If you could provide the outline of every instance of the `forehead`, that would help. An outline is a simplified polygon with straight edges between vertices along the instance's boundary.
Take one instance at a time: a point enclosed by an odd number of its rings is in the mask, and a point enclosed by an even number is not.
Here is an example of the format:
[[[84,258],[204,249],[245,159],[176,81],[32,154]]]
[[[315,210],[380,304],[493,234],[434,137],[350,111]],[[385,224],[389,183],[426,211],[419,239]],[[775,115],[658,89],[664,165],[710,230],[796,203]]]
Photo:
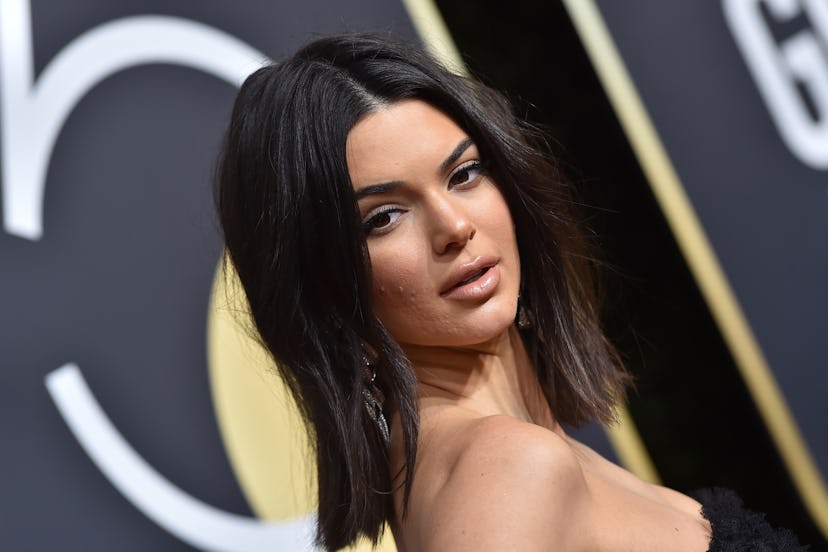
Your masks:
[[[380,107],[359,120],[348,134],[346,149],[348,169],[355,188],[386,181],[414,178],[420,173],[437,171],[441,163],[467,135],[451,118],[429,104],[420,100],[405,100]]]

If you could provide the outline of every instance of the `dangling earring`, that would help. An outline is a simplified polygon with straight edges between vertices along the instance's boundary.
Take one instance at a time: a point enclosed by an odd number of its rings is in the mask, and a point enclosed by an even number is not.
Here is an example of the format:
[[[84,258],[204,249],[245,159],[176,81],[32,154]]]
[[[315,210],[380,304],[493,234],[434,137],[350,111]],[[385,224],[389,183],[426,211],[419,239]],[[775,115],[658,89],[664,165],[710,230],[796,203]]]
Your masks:
[[[524,305],[520,295],[518,295],[518,305],[516,318],[516,322],[519,329],[522,330],[530,328],[532,325],[531,321]]]
[[[363,375],[365,379],[365,386],[363,390],[364,403],[369,417],[374,421],[386,446],[388,446],[390,441],[390,434],[387,422],[384,416],[382,408],[385,399],[384,395],[375,382],[376,376],[376,371],[374,365],[364,356],[364,364]]]

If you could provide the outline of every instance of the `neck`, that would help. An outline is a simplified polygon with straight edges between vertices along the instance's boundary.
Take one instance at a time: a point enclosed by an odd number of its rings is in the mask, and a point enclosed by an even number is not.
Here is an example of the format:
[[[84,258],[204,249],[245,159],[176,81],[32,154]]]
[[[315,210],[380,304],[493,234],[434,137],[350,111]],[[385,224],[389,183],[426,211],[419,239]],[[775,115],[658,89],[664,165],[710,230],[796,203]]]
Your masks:
[[[419,384],[419,396],[422,409],[454,405],[474,411],[484,416],[502,414],[550,428],[554,427],[554,419],[543,394],[522,340],[515,327],[511,327],[495,338],[482,344],[465,347],[438,347],[404,346],[405,351],[414,368]]]

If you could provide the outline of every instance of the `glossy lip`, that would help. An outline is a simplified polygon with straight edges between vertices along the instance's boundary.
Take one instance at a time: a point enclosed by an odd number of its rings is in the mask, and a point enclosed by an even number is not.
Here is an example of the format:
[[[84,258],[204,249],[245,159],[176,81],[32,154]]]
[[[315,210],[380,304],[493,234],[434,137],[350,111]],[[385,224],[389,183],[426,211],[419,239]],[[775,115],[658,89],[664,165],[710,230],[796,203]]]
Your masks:
[[[443,297],[465,295],[468,293],[457,293],[465,290],[467,292],[477,289],[483,291],[491,285],[495,278],[499,283],[499,269],[497,271],[498,259],[491,257],[486,257],[478,256],[473,261],[463,264],[453,271],[451,275],[441,289],[439,294]],[[459,285],[470,278],[473,278],[476,274],[480,275],[469,282]]]

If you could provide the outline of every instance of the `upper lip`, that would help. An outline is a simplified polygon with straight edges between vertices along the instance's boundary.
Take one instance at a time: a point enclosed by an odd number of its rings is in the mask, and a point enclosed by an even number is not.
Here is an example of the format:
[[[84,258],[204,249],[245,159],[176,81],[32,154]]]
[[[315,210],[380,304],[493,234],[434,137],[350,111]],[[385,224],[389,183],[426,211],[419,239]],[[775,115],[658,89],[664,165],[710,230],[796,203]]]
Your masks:
[[[479,256],[469,262],[462,264],[452,271],[451,275],[440,289],[440,294],[445,294],[461,283],[486,270],[497,264],[498,260],[493,257],[487,257]]]

